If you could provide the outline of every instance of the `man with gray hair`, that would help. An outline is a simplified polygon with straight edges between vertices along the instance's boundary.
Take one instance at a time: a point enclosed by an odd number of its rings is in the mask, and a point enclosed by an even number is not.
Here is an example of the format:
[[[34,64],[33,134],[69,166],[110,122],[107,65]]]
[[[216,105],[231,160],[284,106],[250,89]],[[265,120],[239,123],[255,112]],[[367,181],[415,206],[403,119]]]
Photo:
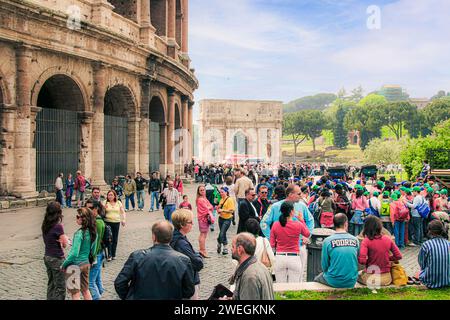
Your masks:
[[[195,292],[194,277],[194,272],[190,259],[186,256],[176,251],[169,245],[172,238],[174,226],[167,221],[159,221],[152,225],[152,237],[154,246],[146,250],[139,250],[132,253],[114,282],[116,292],[122,300],[167,300],[174,299],[176,300],[187,299],[193,296]]]
[[[232,258],[238,261],[239,265],[234,274],[230,280],[230,284],[235,286],[233,297],[233,300],[274,300],[273,283],[271,275],[266,267],[258,261],[254,255],[256,247],[256,239],[252,234],[244,232],[235,236],[232,241]]]

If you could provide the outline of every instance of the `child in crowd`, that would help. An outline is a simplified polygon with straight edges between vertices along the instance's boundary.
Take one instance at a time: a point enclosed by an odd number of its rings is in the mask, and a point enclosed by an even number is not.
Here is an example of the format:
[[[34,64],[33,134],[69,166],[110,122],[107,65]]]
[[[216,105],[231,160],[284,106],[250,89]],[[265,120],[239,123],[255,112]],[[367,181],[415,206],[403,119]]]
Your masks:
[[[184,195],[183,198],[183,202],[179,204],[179,209],[187,209],[191,211],[192,211],[192,206],[189,202],[188,200],[188,196],[186,195]]]

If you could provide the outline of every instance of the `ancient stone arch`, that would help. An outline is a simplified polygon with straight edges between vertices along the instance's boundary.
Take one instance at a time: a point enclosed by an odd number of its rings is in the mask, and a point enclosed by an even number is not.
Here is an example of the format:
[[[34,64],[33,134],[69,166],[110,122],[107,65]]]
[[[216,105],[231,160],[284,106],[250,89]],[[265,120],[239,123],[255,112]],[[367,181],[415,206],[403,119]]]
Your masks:
[[[138,106],[136,98],[131,88],[123,84],[116,84],[108,88],[105,94],[104,113],[106,114],[118,116],[123,117],[130,117],[134,115],[138,114],[137,109]]]
[[[42,88],[48,80],[55,76],[60,78],[63,76],[70,78],[70,80],[74,82],[79,89],[82,97],[84,109],[79,111],[90,111],[91,105],[89,102],[87,91],[83,81],[80,76],[78,76],[76,72],[72,70],[64,69],[58,66],[54,66],[45,70],[38,78],[34,83],[31,92],[31,106],[38,106],[38,98]]]

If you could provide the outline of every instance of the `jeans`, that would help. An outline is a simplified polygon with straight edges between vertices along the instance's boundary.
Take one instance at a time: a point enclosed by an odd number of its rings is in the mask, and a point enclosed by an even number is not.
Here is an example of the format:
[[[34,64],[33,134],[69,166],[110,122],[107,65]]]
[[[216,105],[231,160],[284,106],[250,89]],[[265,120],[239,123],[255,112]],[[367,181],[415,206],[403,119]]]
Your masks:
[[[65,300],[66,294],[66,286],[65,273],[59,269],[63,263],[65,259],[64,258],[60,258],[45,256],[44,261],[46,268],[48,277],[47,290],[47,300]]]
[[[137,195],[138,205],[139,209],[143,209],[145,204],[144,205],[145,194],[145,190],[139,190],[137,191]]]
[[[133,208],[134,211],[135,208],[135,204],[134,193],[130,194],[132,195],[126,196],[125,206],[126,210],[129,210],[129,203],[130,201]]]
[[[89,277],[89,289],[93,300],[100,300],[102,293],[103,295],[104,289],[102,283],[101,274],[103,258],[103,251],[101,251],[97,256],[97,263],[91,266]]]
[[[158,211],[160,207],[159,202],[159,192],[157,191],[152,191],[150,195],[151,199],[151,210],[154,210],[154,205],[156,202],[156,207]]]
[[[62,190],[58,190],[56,193],[56,201],[59,202],[62,207],[64,207],[64,204],[63,197],[64,199],[63,192]]]
[[[404,221],[395,221],[394,224],[394,231],[395,241],[396,245],[400,248],[404,248],[405,246],[404,241],[405,223]]]
[[[108,257],[116,257],[116,250],[118,242],[120,225],[122,223],[120,223],[104,222],[111,227],[112,235],[112,242],[109,247],[108,250]]]
[[[72,208],[72,194],[71,194],[67,196],[66,197],[66,205],[68,208]]]
[[[217,240],[219,244],[227,245],[228,244],[227,237],[227,232],[231,224],[232,219],[224,219],[220,217],[219,218],[219,226],[220,232],[218,237]]]
[[[411,220],[412,229],[413,233],[411,237],[414,244],[419,245],[421,245],[423,241],[423,224],[422,220],[424,220],[420,217],[412,217]]]
[[[172,214],[176,209],[176,205],[172,204],[173,205],[166,205],[164,209],[164,216],[167,221],[172,222]]]

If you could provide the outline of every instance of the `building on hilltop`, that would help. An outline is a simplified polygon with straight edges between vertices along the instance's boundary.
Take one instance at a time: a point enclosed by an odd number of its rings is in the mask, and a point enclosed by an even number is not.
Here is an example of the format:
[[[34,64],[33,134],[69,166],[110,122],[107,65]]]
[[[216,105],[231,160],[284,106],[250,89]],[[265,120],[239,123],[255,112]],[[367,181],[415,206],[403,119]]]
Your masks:
[[[140,0],[132,1],[110,0],[0,0],[0,118],[1,124],[0,139],[2,146],[0,154],[0,194],[9,194],[24,198],[34,197],[42,190],[53,191],[55,178],[59,172],[75,174],[78,169],[96,186],[107,186],[115,176],[140,171],[145,175],[154,170],[159,170],[163,176],[168,172],[181,172],[183,163],[191,161],[192,151],[189,137],[192,133],[193,93],[198,87],[198,82],[190,66],[188,51],[188,0]]]
[[[199,104],[200,108],[199,131],[199,159],[205,163],[238,162],[251,158],[257,158],[266,162],[276,163],[280,162],[281,158],[282,118],[283,117],[282,102],[278,101],[232,100],[201,100]]]

